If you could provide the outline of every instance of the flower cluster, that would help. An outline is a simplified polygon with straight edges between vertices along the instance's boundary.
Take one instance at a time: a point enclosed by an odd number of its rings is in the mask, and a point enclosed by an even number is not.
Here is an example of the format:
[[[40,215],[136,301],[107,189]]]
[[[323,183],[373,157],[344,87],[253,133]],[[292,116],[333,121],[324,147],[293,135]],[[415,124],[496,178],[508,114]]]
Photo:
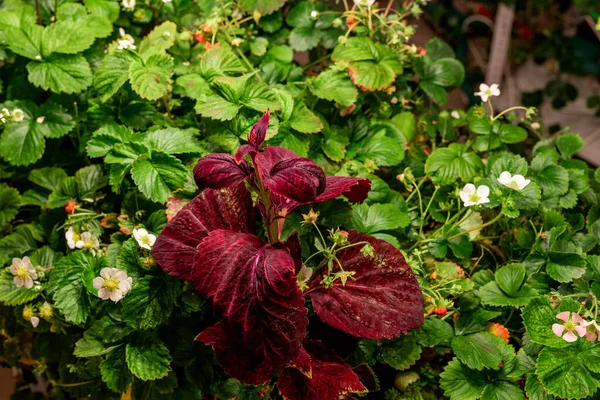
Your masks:
[[[11,120],[15,122],[21,122],[24,118],[25,114],[24,113],[21,109],[17,108],[13,109],[11,113],[7,108],[3,108],[0,113],[0,122],[2,123],[6,123],[6,122]]]
[[[490,202],[489,197],[490,191],[489,187],[485,185],[481,185],[477,187],[473,184],[470,183],[465,185],[459,193],[461,199],[466,207],[485,204]],[[519,174],[512,175],[509,171],[503,171],[497,179],[498,182],[505,186],[514,190],[521,191],[532,181]]]
[[[589,342],[600,340],[600,327],[595,320],[587,321],[585,320],[575,312],[564,311],[556,315],[556,318],[564,322],[562,323],[554,323],[552,326],[552,330],[557,336],[561,337],[568,342],[575,342],[580,337],[585,337]]]
[[[70,249],[84,249],[93,253],[94,255],[95,250],[99,248],[99,242],[98,238],[94,236],[91,232],[86,231],[80,234],[71,226],[65,234],[67,244]]]

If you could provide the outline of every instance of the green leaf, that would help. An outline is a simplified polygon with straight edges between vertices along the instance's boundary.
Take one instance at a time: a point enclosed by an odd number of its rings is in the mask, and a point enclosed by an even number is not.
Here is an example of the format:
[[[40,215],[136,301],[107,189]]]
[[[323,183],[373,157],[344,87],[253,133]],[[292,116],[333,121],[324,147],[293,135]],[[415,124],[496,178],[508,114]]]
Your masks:
[[[36,120],[25,119],[20,122],[9,121],[4,127],[4,131],[0,137],[0,155],[12,165],[20,166],[21,165],[28,165],[33,163],[41,158],[44,152],[45,146],[45,140],[42,132],[38,129],[32,129],[30,121]]]
[[[165,203],[175,189],[183,187],[187,176],[187,170],[178,159],[173,156],[160,152],[152,152],[149,156],[145,155],[141,156],[134,161],[131,173],[134,181],[142,193],[148,198],[154,201]]]
[[[222,97],[211,92],[204,92],[198,99],[195,107],[195,111],[205,117],[223,121],[224,120],[231,120],[237,115],[242,106],[239,104],[233,103]]]
[[[556,196],[565,194],[569,188],[569,175],[566,169],[557,165],[552,164],[546,166],[535,174],[535,178],[543,190],[545,196]]]
[[[579,346],[571,346],[564,348],[555,348],[545,347],[540,353],[537,361],[536,372],[543,386],[549,393],[562,398],[576,399],[587,398],[593,395],[600,385],[600,381],[597,374],[597,360],[600,355],[598,347],[592,346],[586,346],[585,350]]]
[[[115,22],[118,18],[120,9],[119,2],[114,0],[84,0],[85,6],[91,14],[108,18],[110,22]]]
[[[117,393],[125,393],[132,382],[132,377],[129,372],[125,356],[126,352],[125,347],[120,347],[114,351],[110,352],[100,364],[100,369],[102,377],[102,381],[105,382],[109,389]]]
[[[387,136],[385,128],[379,131],[379,132],[360,141],[351,143],[348,149],[349,158],[353,158],[362,162],[369,160],[374,161],[379,166],[394,166],[399,164],[403,160],[405,155],[404,148],[404,144],[400,138],[394,138]]]
[[[128,325],[138,330],[144,330],[153,329],[165,322],[171,314],[181,290],[178,281],[174,279],[161,277],[146,276],[135,281],[132,289],[123,300],[123,315]]]
[[[427,42],[425,46],[426,54],[430,59],[432,61],[436,61],[440,59],[449,58],[454,58],[455,54],[451,47],[445,42],[439,38],[433,38]]]
[[[41,48],[42,38],[44,31],[43,27],[33,22],[26,23],[21,23],[19,27],[8,28],[5,32],[5,37],[10,49],[15,53],[33,60],[37,57],[41,57]]]
[[[527,306],[522,310],[523,321],[532,342],[545,345],[551,347],[555,347],[560,348],[570,345],[560,337],[556,336],[552,330],[552,324],[557,323],[556,315],[562,310],[553,310],[547,297],[539,297],[531,300]]]
[[[73,54],[80,53],[89,48],[94,42],[96,38],[87,28],[85,24],[85,19],[79,22],[64,20],[60,20],[51,24],[45,28],[42,40],[42,47],[45,58],[54,53]]]
[[[444,342],[449,341],[454,335],[454,330],[451,325],[447,322],[434,317],[435,318],[426,318],[423,324],[419,330],[419,343],[423,346],[432,347]]]
[[[333,126],[329,128],[326,128],[323,132],[324,139],[321,143],[321,148],[327,157],[328,157],[334,161],[338,162],[342,161],[346,153],[346,148],[349,143],[349,139],[341,128],[337,126]]]
[[[155,27],[141,42],[139,48],[139,52],[141,55],[150,51],[155,52],[164,52],[175,44],[175,42],[177,35],[177,26],[174,22],[166,21]]]
[[[7,306],[15,306],[27,303],[37,298],[42,293],[34,288],[28,289],[24,287],[19,288],[15,286],[13,281],[14,277],[12,274],[4,273],[0,275],[0,302]]]
[[[557,146],[561,153],[564,158],[568,158],[572,156],[582,149],[584,145],[583,139],[578,134],[570,133],[559,136],[557,140]]]
[[[523,390],[514,384],[509,382],[503,381],[497,381],[492,384],[488,384],[485,388],[481,396],[481,400],[523,400],[524,398]]]
[[[502,142],[510,144],[515,143],[524,142],[527,138],[527,132],[521,127],[510,124],[502,124],[499,131],[499,137]]]
[[[240,0],[238,3],[246,12],[251,13],[256,11],[262,15],[268,15],[276,11],[283,6],[286,0]]]
[[[131,373],[143,381],[159,379],[168,375],[170,368],[171,359],[168,348],[158,339],[149,335],[139,335],[135,340],[127,344],[126,349],[126,361]]]
[[[357,90],[348,76],[348,75],[341,71],[331,68],[319,74],[310,87],[312,91],[317,97],[338,103],[345,107],[349,107],[356,102],[358,94]]]
[[[509,296],[514,297],[518,294],[519,290],[525,279],[526,273],[525,269],[522,264],[516,263],[512,264],[508,264],[496,271],[495,276],[496,281],[502,290]]]
[[[458,359],[454,358],[444,369],[440,376],[440,387],[444,390],[444,394],[452,400],[478,400],[486,386],[486,376],[481,372],[470,369],[461,363]]]
[[[504,347],[508,346],[503,339],[499,337],[486,332],[482,332],[464,336],[457,336],[452,339],[452,349],[459,360],[472,369],[480,370],[487,368],[495,370],[499,370],[503,357],[503,353]]]
[[[13,257],[21,257],[28,252],[37,248],[38,246],[32,229],[28,226],[22,226],[12,233],[4,236],[0,240],[0,265],[3,265]]]
[[[21,198],[19,192],[15,189],[4,184],[0,184],[0,227],[11,221],[18,214]]]
[[[525,388],[527,396],[530,400],[553,400],[555,397],[547,393],[545,389],[544,389],[539,381],[539,379],[536,374],[532,374],[528,376],[527,375]]]
[[[352,209],[352,219],[351,223],[353,228],[359,231],[370,234],[386,230],[394,230],[399,228],[408,226],[410,223],[410,219],[407,214],[403,212],[396,206],[392,204],[378,204],[368,205],[363,203],[354,205]]]
[[[526,305],[534,298],[538,296],[537,292],[527,284],[523,285],[514,296],[510,296],[503,291],[497,282],[493,281],[486,284],[479,289],[482,303],[493,306],[502,307],[510,306],[513,307],[521,307]]]
[[[95,131],[92,136],[87,145],[87,154],[91,157],[102,157],[107,155],[109,151],[113,149],[114,145],[121,143],[127,142],[133,139],[133,132],[125,126],[112,124],[110,125],[106,125]]]
[[[77,357],[86,357],[84,358],[94,357],[106,354],[112,351],[121,345],[110,346],[103,342],[98,340],[87,338],[82,338],[75,343],[74,355]]]
[[[169,154],[200,153],[204,151],[198,140],[190,130],[183,130],[175,128],[168,128],[154,131],[148,134],[147,139],[153,150]]]
[[[182,88],[185,92],[186,96],[191,97],[189,98],[197,99],[206,91],[208,86],[208,82],[198,74],[192,73],[193,74],[182,75],[176,79],[176,84]]]
[[[400,371],[410,368],[420,358],[421,348],[417,341],[417,336],[414,331],[413,331],[397,339],[381,341],[379,351],[378,360],[389,365],[393,368]]]
[[[292,128],[302,133],[315,133],[319,132],[323,129],[323,125],[320,119],[308,108],[304,102],[297,102],[294,107],[291,117],[288,122]]]
[[[173,65],[173,58],[166,54],[152,54],[147,60],[137,59],[130,63],[129,70],[129,77],[133,90],[143,98],[150,100],[155,100],[160,98],[166,93],[168,86],[171,82],[170,76]]]
[[[81,92],[92,84],[92,74],[88,63],[82,55],[76,54],[72,55],[54,54],[41,61],[32,61],[27,64],[27,69],[29,73],[29,81],[36,86],[40,87],[45,90],[51,90],[56,93],[66,93],[68,94]]]
[[[487,327],[489,321],[501,315],[501,312],[487,310],[480,308],[476,308],[475,310],[471,311],[462,312],[455,323],[455,333],[458,335],[465,335],[482,331]]]
[[[267,48],[269,43],[267,39],[263,37],[256,37],[255,39],[250,42],[250,49],[252,54],[256,56],[261,57],[265,55],[267,51]]]
[[[428,158],[425,164],[425,169],[426,173],[434,175],[434,183],[445,185],[455,183],[457,177],[459,177],[465,182],[469,182],[483,170],[483,164],[480,158],[475,154],[467,151],[466,145],[456,143],[452,143],[446,148],[435,149]]]
[[[102,102],[109,100],[123,85],[129,78],[129,71],[131,63],[136,59],[130,51],[124,50],[116,50],[103,58],[95,71],[93,79],[93,87]]]
[[[232,50],[224,47],[213,47],[213,48],[205,52],[200,61],[200,74],[205,80],[210,81],[219,76],[223,76],[247,72],[246,66],[241,61]]]
[[[55,307],[64,315],[66,321],[77,325],[86,321],[90,311],[90,300],[84,284],[82,275],[86,269],[93,268],[97,264],[97,260],[91,254],[84,251],[76,251],[58,261],[55,265],[50,277],[50,284],[53,289],[52,297],[55,303]]]
[[[391,121],[400,131],[405,138],[407,143],[411,141],[415,135],[416,131],[416,122],[414,114],[410,112],[403,112],[394,116]]]

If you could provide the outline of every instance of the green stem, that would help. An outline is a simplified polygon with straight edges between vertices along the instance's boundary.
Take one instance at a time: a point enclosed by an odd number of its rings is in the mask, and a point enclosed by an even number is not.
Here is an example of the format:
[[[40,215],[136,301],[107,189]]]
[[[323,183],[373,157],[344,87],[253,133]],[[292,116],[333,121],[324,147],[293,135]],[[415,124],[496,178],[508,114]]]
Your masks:
[[[425,220],[425,216],[427,213],[432,203],[432,202],[436,195],[440,187],[436,185],[433,193],[425,209],[424,213],[421,214],[419,229],[419,233],[422,237],[423,231],[423,225]]]
[[[515,107],[511,107],[503,111],[494,117],[492,111],[492,117],[491,115],[492,122],[496,120],[501,116],[511,111],[518,110],[520,109],[523,110],[527,111],[527,108],[522,106],[513,106]],[[491,103],[490,101],[490,105],[491,107]]]

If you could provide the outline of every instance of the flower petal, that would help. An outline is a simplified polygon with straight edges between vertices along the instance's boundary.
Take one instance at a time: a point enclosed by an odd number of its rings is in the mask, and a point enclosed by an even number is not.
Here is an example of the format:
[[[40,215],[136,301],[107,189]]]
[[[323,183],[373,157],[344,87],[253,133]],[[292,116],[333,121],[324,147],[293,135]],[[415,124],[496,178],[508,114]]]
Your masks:
[[[486,198],[489,196],[490,192],[490,191],[489,187],[485,185],[482,185],[477,188],[477,194],[482,198]]]
[[[98,297],[102,299],[102,300],[106,300],[110,298],[110,291],[104,288],[102,288],[98,290]]]
[[[574,328],[578,335],[581,337],[585,336],[587,332],[587,329],[584,327],[580,325],[576,326]]]
[[[31,317],[30,321],[34,329],[35,328],[39,325],[40,320],[39,318],[34,316],[35,317]]]
[[[567,332],[563,337],[564,340],[568,342],[575,342],[577,339],[577,335],[576,335],[572,332]]]
[[[556,315],[556,319],[557,318],[566,322],[569,320],[570,316],[571,313],[569,311],[565,311]]]
[[[552,325],[552,330],[557,336],[562,337],[562,335],[564,332],[565,328],[563,325],[555,323],[555,324]]]
[[[19,288],[23,287],[25,283],[23,279],[20,278],[15,276],[13,279],[13,282],[17,288]]]
[[[113,290],[110,294],[110,300],[111,300],[116,303],[117,302],[121,300],[123,296],[123,292],[121,290],[115,289],[117,290]]]
[[[462,191],[469,195],[474,193],[476,192],[476,188],[474,184],[469,183],[464,186]]]
[[[101,277],[95,277],[92,282],[95,289],[100,289],[103,287],[104,283],[104,279]]]
[[[512,179],[512,176],[510,172],[506,171],[505,171],[501,173],[498,179],[498,183],[499,182],[504,185],[505,185],[509,184]]]
[[[100,274],[100,276],[106,279],[112,277],[112,268],[104,267],[106,268],[101,269]]]
[[[24,284],[25,288],[30,289],[33,287],[33,279],[29,276],[27,276],[24,280]]]
[[[591,342],[596,340],[597,336],[597,334],[593,332],[587,332],[585,336],[587,341],[589,341]]]
[[[488,90],[490,88],[487,84],[483,83],[481,83],[479,87],[480,92],[484,92]]]

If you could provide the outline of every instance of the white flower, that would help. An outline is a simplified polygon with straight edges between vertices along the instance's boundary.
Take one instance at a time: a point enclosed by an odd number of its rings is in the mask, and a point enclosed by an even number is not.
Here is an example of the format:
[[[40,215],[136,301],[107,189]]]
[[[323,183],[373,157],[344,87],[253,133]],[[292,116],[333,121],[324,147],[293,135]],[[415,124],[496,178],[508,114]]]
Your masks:
[[[105,301],[109,299],[116,303],[122,299],[125,294],[132,288],[132,278],[127,276],[127,273],[115,268],[103,268],[100,272],[100,276],[93,279],[93,287],[98,290],[98,297]]]
[[[538,122],[534,122],[530,124],[531,128],[532,129],[536,130],[540,128],[540,124]]]
[[[11,114],[7,108],[3,108],[1,112],[3,114],[5,115],[3,116],[9,117]]]
[[[487,102],[490,97],[499,96],[500,94],[499,85],[497,84],[491,84],[493,85],[489,86],[486,84],[482,83],[479,87],[480,91],[475,93],[475,95],[481,97],[481,98],[483,102]]]
[[[399,100],[397,100],[399,99],[395,96],[391,98],[390,102],[393,104],[397,104]]]
[[[74,227],[69,227],[69,228],[65,234],[65,239],[66,237],[68,247],[71,249],[75,249],[76,247],[76,243],[80,241],[81,239],[79,233],[75,231]]]
[[[311,19],[317,19],[319,16],[319,12],[315,10],[311,11],[310,15]]]
[[[375,0],[354,0],[354,2],[356,5],[363,6],[372,6],[375,2]]]
[[[24,118],[24,113],[21,109],[17,108],[12,111],[12,117],[15,122],[21,122]]]
[[[37,60],[41,60],[42,59],[41,55],[36,55],[34,58]]]
[[[122,2],[123,8],[128,9],[134,9],[136,5],[136,0],[123,0]]]
[[[134,50],[136,49],[136,45],[135,47],[133,40],[125,39],[121,40],[118,40],[118,48],[119,50],[128,49]]]
[[[455,110],[451,112],[451,117],[453,117],[455,119],[460,119],[460,113],[456,110]]]
[[[146,249],[150,251],[156,240],[156,236],[148,233],[146,229],[141,228],[133,230],[133,235],[140,247]]]
[[[14,284],[19,288],[24,287],[28,289],[32,288],[34,283],[33,281],[38,278],[38,276],[29,258],[26,255],[23,259],[15,258],[12,259],[12,264],[10,268],[10,272],[15,276],[13,280]]]
[[[39,317],[34,317],[36,316],[32,317],[31,317],[30,321],[34,329],[35,328],[38,326],[40,320]]]
[[[41,116],[37,118],[36,121],[39,124],[43,123],[45,120],[45,116]]]
[[[173,1],[171,0],[162,0],[164,4],[165,3],[169,3]]]
[[[512,189],[520,191],[524,189],[531,181],[518,174],[513,176],[509,171],[503,171],[497,180],[503,185]]]
[[[98,239],[89,232],[86,231],[81,234],[79,240],[74,245],[79,249],[84,249],[90,251],[94,253],[95,249],[99,249],[99,243]]]
[[[233,47],[237,47],[244,41],[240,38],[234,38],[231,42],[231,44]]]
[[[464,203],[465,207],[476,205],[484,204],[490,201],[488,197],[490,192],[489,186],[483,185],[476,188],[475,185],[469,183],[464,186],[463,190],[459,192],[460,197]]]

